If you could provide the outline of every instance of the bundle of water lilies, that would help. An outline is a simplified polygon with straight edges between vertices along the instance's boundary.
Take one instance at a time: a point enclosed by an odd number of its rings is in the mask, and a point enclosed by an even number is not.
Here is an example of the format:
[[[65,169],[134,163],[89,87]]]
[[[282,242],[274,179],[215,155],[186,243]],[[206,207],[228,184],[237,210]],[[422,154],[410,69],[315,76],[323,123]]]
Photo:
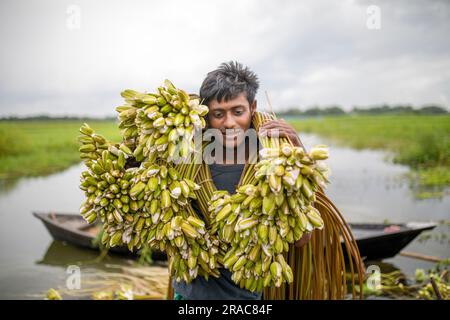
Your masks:
[[[127,245],[130,250],[138,249],[145,245],[164,251],[168,254],[170,276],[179,281],[184,280],[188,283],[200,275],[206,278],[220,275],[219,268],[228,268],[233,274],[233,280],[243,288],[252,291],[264,291],[264,299],[331,299],[344,297],[346,290],[346,267],[350,268],[353,293],[355,297],[355,273],[361,283],[363,267],[357,247],[349,227],[337,209],[322,191],[328,182],[329,170],[324,161],[328,158],[328,148],[322,144],[308,151],[294,145],[287,138],[265,137],[259,136],[260,149],[249,157],[256,161],[247,161],[243,176],[235,193],[231,195],[226,191],[215,189],[208,164],[201,158],[207,144],[193,138],[205,128],[208,109],[196,96],[190,95],[167,80],[153,93],[143,93],[132,90],[121,92],[126,104],[117,108],[123,140],[114,145],[85,124],[80,129],[80,154],[87,168],[81,175],[81,189],[85,191],[86,199],[79,211],[90,224],[100,219],[104,230],[102,241],[107,247]],[[265,122],[276,118],[274,114],[257,112],[252,121],[256,131]],[[300,249],[294,245],[305,233],[312,233],[312,240]],[[200,213],[192,207],[193,201],[197,202]],[[130,161],[139,164],[133,168],[128,165]],[[345,249],[349,258],[346,265],[344,258]]]

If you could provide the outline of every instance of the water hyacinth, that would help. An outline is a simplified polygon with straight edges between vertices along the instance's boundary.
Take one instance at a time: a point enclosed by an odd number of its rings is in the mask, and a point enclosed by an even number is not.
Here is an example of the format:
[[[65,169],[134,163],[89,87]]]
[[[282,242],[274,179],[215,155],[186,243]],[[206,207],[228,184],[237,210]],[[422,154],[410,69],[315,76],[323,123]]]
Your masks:
[[[327,146],[319,145],[307,151],[292,144],[287,138],[258,137],[262,147],[257,163],[245,166],[243,176],[235,193],[215,189],[208,167],[205,163],[195,164],[174,160],[185,159],[202,152],[202,147],[194,144],[194,135],[205,128],[208,109],[196,96],[189,95],[167,80],[153,93],[126,90],[121,93],[126,103],[116,108],[123,140],[116,144],[109,142],[86,124],[80,128],[80,156],[88,169],[82,173],[80,187],[85,193],[86,198],[80,209],[82,215],[90,224],[99,221],[103,224],[102,242],[106,247],[127,246],[131,251],[146,245],[168,253],[170,278],[189,283],[199,275],[206,278],[220,275],[219,267],[231,270],[233,282],[250,291],[264,291],[268,299],[284,296],[285,285],[291,283],[296,289],[288,295],[292,298],[342,297],[343,285],[341,276],[331,278],[322,266],[315,265],[316,276],[310,287],[305,287],[306,280],[298,281],[301,277],[310,277],[314,262],[328,261],[336,274],[343,275],[342,252],[327,244],[339,242],[342,235],[361,279],[361,260],[355,244],[351,242],[351,232],[336,209],[321,191],[327,185],[330,172],[325,162],[329,155]],[[304,251],[298,252],[293,249],[294,243],[306,234],[315,234],[315,230],[326,231],[314,238]],[[256,112],[252,122],[257,130],[263,122],[275,119],[272,115]],[[191,203],[197,201],[201,212],[194,212]],[[300,253],[304,262],[299,267]],[[316,250],[317,245],[325,250]]]

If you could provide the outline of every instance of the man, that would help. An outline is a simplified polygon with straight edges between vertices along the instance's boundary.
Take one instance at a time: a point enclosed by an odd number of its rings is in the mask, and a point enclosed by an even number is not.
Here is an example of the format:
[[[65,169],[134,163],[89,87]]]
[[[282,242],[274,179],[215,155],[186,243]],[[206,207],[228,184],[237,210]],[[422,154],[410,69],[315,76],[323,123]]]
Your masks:
[[[238,149],[242,143],[246,143],[245,134],[252,126],[252,118],[256,110],[257,103],[255,98],[259,85],[257,76],[246,67],[236,62],[222,63],[218,69],[208,73],[200,88],[200,98],[209,108],[207,126],[211,128],[220,130],[222,140],[218,139],[223,147],[223,159],[218,159],[209,166],[215,186],[220,190],[228,190],[229,194],[234,194],[239,181],[245,164],[237,162],[236,152],[234,157],[226,157],[226,153]],[[254,293],[240,287],[232,281],[230,270],[220,269],[221,276],[219,278],[211,277],[207,280],[200,275],[190,283],[172,281],[175,292],[175,299],[242,299],[257,300],[262,298],[262,292]],[[287,137],[297,146],[303,146],[295,130],[283,120],[274,120],[263,125],[260,129],[259,135]],[[309,241],[310,235],[305,235],[295,244],[300,247]],[[193,201],[193,208],[198,212],[198,206]]]

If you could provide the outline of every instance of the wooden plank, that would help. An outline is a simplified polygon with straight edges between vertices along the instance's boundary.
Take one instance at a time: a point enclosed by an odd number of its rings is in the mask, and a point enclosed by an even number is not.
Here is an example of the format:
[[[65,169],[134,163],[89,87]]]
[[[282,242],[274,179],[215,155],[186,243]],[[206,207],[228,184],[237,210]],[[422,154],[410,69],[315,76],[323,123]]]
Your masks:
[[[413,258],[426,261],[439,263],[438,262],[442,261],[442,259],[438,258],[439,257],[424,255],[419,253],[413,252],[412,252],[403,251],[398,254],[405,257]]]

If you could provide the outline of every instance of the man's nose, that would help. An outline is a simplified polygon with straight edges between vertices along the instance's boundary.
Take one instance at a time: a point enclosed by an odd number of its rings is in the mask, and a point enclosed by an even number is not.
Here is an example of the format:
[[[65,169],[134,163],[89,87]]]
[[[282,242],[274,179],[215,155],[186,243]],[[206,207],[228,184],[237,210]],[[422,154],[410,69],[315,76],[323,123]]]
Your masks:
[[[223,125],[224,129],[234,129],[236,127],[236,123],[231,116],[227,115],[225,117]]]

